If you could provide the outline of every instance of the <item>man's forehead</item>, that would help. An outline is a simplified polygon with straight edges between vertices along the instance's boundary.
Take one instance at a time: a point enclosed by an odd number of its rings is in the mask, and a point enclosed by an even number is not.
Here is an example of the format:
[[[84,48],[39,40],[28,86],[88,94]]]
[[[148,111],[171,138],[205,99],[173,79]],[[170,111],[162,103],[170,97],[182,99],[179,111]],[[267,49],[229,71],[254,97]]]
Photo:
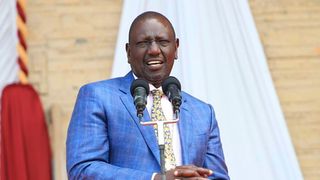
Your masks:
[[[132,40],[138,40],[152,38],[173,38],[174,36],[173,30],[172,32],[171,29],[168,24],[164,24],[159,21],[155,19],[149,19],[145,21],[137,24],[135,28],[133,30],[131,36],[132,36]]]
[[[140,29],[141,28],[146,28],[144,25],[153,21],[159,22],[160,23],[169,31],[167,31],[170,35],[172,32],[172,34],[175,39],[175,32],[171,23],[166,17],[161,14],[153,12],[148,12],[140,15],[135,19],[131,25],[129,33],[129,43],[131,38],[131,37],[135,31],[136,34]],[[150,28],[152,28],[151,26]]]
[[[152,22],[156,22],[161,23],[164,27],[168,27],[170,26],[170,22],[166,19],[160,16],[154,17],[153,15],[152,17],[148,17],[141,19],[137,20],[135,24],[131,25],[134,26],[131,28],[135,28],[140,27],[148,23]]]

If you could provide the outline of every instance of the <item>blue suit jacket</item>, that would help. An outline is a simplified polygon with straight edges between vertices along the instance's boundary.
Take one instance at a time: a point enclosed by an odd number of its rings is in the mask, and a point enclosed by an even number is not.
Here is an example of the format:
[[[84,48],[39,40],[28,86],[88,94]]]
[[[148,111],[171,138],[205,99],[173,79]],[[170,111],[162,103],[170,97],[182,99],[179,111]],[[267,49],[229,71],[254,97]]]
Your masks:
[[[152,126],[141,126],[136,115],[136,111],[130,91],[131,84],[134,79],[130,71],[125,77],[117,78],[89,84],[82,87],[79,92],[72,116],[69,126],[67,140],[67,165],[68,175],[70,179],[143,179],[150,180],[153,172],[160,172],[160,163],[159,152],[156,137]],[[220,140],[218,127],[213,110],[211,106],[191,96],[186,93],[182,92],[182,101],[180,117],[178,124],[180,135],[183,164],[192,164],[213,170],[214,174],[211,178],[216,179],[229,179]],[[144,121],[151,121],[146,109],[144,115]]]

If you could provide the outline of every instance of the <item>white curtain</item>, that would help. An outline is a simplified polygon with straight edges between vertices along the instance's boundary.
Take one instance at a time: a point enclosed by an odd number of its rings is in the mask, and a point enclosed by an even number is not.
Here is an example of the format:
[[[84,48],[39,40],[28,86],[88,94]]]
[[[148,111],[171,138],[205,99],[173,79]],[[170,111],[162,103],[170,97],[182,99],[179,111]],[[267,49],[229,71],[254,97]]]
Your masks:
[[[0,0],[0,97],[3,88],[8,84],[17,81],[18,77],[17,48],[16,50],[17,42],[17,38],[16,15],[16,0]]]
[[[18,71],[17,56],[17,52],[16,48],[17,42],[16,14],[16,0],[0,0],[0,99],[1,101],[2,92],[3,88],[8,84],[17,81],[18,77],[17,75]],[[1,142],[1,126],[0,128],[0,144]],[[1,103],[0,105],[0,112],[1,110]],[[1,123],[1,116],[0,121]],[[0,152],[1,155],[1,149]],[[1,178],[1,173],[0,176]]]
[[[137,15],[147,10],[152,10],[160,12],[168,17],[172,22],[180,39],[179,58],[176,62],[172,75],[176,76],[181,82],[183,90],[205,101],[210,103],[214,106],[221,133],[222,142],[231,179],[238,180],[299,180],[303,179],[278,100],[267,65],[266,60],[248,4],[247,0],[204,0],[196,1],[186,0],[182,1],[162,0],[125,0],[123,8],[112,76],[122,76],[128,72],[130,68],[127,62],[124,46],[128,38],[128,30],[131,22]]]

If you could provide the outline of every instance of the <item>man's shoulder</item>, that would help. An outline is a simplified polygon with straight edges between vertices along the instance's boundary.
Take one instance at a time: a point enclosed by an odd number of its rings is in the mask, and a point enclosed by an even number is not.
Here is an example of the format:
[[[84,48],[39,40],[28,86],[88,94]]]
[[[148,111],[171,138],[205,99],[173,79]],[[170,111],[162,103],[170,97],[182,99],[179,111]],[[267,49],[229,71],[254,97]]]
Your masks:
[[[116,86],[114,87],[119,87],[121,83],[124,79],[124,77],[115,77],[117,78],[113,78],[97,81],[91,82],[83,85],[83,87],[107,87],[105,86],[110,87]]]
[[[209,109],[207,110],[209,110],[211,105],[199,99],[194,96],[183,91],[181,93],[183,102],[187,104],[193,108]]]
[[[181,93],[183,100],[184,101],[188,101],[186,102],[191,103],[195,105],[206,106],[208,106],[208,103],[205,102],[186,92],[182,91]]]
[[[207,123],[206,122],[210,124],[212,120],[212,114],[214,117],[214,109],[211,104],[205,102],[185,92],[182,92],[182,103],[181,108],[185,109],[190,112],[197,117],[201,117],[201,119],[205,120],[205,117],[209,118],[208,121],[202,121],[203,123]]]
[[[126,84],[126,78],[124,77],[118,77],[114,78],[108,79],[92,82],[88,83],[81,86],[80,91],[84,91],[89,92],[101,94],[100,93],[106,94],[104,93],[112,93],[116,92],[122,87],[125,82]]]
[[[116,77],[103,80],[93,82],[83,85],[83,87],[107,87],[112,88],[114,87],[119,88],[121,86],[126,86],[132,82],[134,78],[132,73],[130,70],[125,76],[121,77]]]

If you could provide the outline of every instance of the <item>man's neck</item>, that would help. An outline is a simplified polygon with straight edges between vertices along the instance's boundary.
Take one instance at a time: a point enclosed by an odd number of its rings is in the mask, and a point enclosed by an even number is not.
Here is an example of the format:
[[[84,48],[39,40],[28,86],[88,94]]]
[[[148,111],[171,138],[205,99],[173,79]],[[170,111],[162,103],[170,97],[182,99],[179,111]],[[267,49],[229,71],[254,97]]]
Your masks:
[[[151,84],[153,87],[158,89],[161,88],[161,83],[152,83],[148,81],[147,81],[150,87]],[[132,72],[134,79],[138,79],[138,77]]]

